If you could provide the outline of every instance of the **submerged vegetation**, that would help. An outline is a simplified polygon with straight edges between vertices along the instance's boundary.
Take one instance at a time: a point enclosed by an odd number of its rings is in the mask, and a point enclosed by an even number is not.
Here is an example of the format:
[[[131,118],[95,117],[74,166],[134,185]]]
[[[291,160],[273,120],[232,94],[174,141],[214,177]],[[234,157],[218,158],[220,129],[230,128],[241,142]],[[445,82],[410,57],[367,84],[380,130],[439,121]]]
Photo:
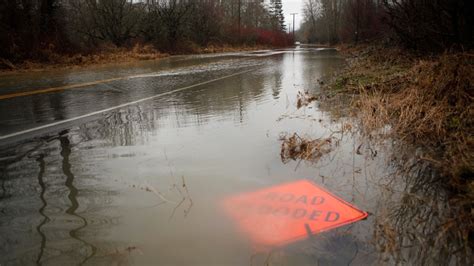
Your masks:
[[[472,265],[474,261],[474,94],[474,49],[472,15],[474,7],[470,1],[458,0],[425,1],[419,0],[337,0],[306,0],[300,38],[309,42],[335,44],[347,59],[347,67],[326,80],[327,84],[315,87],[321,88],[321,94],[314,97],[321,110],[329,112],[333,118],[339,117],[350,120],[356,134],[360,135],[362,142],[355,153],[360,155],[361,145],[368,145],[370,150],[388,148],[386,169],[390,184],[381,184],[387,195],[382,195],[383,206],[375,215],[374,243],[381,253],[382,262],[392,264],[441,265]],[[308,140],[303,140],[295,135],[282,139],[283,147],[295,142],[296,151],[303,150]],[[298,95],[298,108],[305,105],[304,99],[314,96]],[[284,154],[293,155],[294,151],[290,150]],[[304,158],[287,156],[295,160]]]
[[[393,182],[405,184],[405,189],[395,192],[391,186],[386,188],[389,195],[400,194],[398,201],[387,195],[387,204],[393,207],[377,214],[374,241],[383,253],[387,254],[385,259],[397,263],[413,261],[423,264],[450,264],[468,265],[472,262],[474,246],[472,238],[474,231],[474,160],[473,112],[474,57],[469,52],[449,53],[433,56],[424,56],[393,47],[389,48],[376,45],[362,46],[341,46],[341,52],[347,55],[347,67],[335,75],[322,89],[320,107],[337,115],[343,114],[352,117],[354,127],[364,140],[369,141],[373,146],[390,144],[391,149],[387,167],[395,169],[390,174],[393,178]],[[343,108],[347,111],[336,110]]]
[[[337,145],[337,141],[332,137],[325,138],[321,139],[309,139],[300,137],[296,132],[292,136],[281,136],[280,140],[282,141],[281,151],[280,155],[283,162],[286,162],[290,160],[303,160],[307,161],[316,162],[320,160],[323,156],[331,152],[333,148],[333,145]]]
[[[408,52],[402,49],[372,44],[373,45],[340,46],[340,51],[347,56],[347,66],[325,82],[319,82],[320,94],[298,93],[295,105],[297,109],[304,108],[314,101],[324,112],[329,112],[336,127],[342,126],[340,131],[334,131],[328,136],[313,139],[299,132],[281,136],[281,158],[284,163],[291,161],[315,163],[319,168],[321,159],[337,152],[339,141],[333,134],[349,131],[360,137],[359,142],[354,146],[353,155],[365,155],[372,160],[377,154],[377,150],[383,150],[387,161],[385,172],[389,184],[380,184],[382,188],[381,202],[385,205],[375,213],[374,243],[381,253],[380,260],[390,263],[402,264],[411,262],[422,265],[471,265],[474,260],[474,237],[474,160],[473,110],[474,58],[470,52],[458,52],[427,56]],[[307,118],[308,123],[318,122]]]

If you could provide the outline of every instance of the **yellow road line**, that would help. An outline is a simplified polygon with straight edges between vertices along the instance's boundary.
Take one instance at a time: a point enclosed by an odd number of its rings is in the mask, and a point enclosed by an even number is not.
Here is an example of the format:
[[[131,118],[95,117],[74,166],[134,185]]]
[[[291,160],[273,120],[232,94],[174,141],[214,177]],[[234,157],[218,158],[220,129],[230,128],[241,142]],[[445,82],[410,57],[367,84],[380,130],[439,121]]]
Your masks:
[[[101,80],[90,82],[61,86],[35,90],[31,91],[20,92],[2,95],[0,95],[0,100],[3,100],[13,98],[33,95],[47,93],[62,91],[64,90],[77,88],[106,83],[114,81],[123,80],[133,78],[139,76],[129,76],[125,77],[116,78]]]
[[[69,89],[79,88],[94,85],[106,83],[114,81],[124,80],[138,78],[151,77],[161,75],[158,73],[152,72],[150,73],[141,74],[114,78],[101,80],[83,83],[67,85],[63,86],[46,88],[42,89],[35,90],[29,91],[19,92],[8,94],[0,95],[0,100],[10,99],[13,98],[48,93],[57,92]],[[204,64],[198,64],[195,66],[205,65]]]
[[[46,88],[42,89],[21,92],[17,92],[9,94],[0,95],[0,100],[10,99],[12,98],[28,96],[39,94],[49,93],[62,91],[64,90],[84,87],[111,82],[114,81],[124,80],[138,78],[151,77],[160,75],[159,73],[151,72],[153,73],[148,73],[129,76],[114,78],[95,81],[83,83],[67,85],[63,86]],[[198,64],[195,66],[205,65],[205,63]]]
[[[48,93],[57,92],[69,89],[79,88],[84,87],[100,84],[107,83],[115,81],[133,79],[137,78],[141,78],[152,77],[162,75],[162,73],[157,73],[151,72],[153,73],[149,73],[127,76],[122,77],[100,80],[76,84],[66,85],[57,87],[53,87],[35,90],[29,91],[19,92],[8,94],[0,95],[0,100],[10,99],[13,98]]]
[[[79,116],[67,119],[36,127],[2,136],[0,134],[0,141],[15,137],[36,131],[41,130],[75,121],[96,115],[107,112],[126,107],[132,105],[147,101],[167,95],[173,94],[179,92],[194,88],[200,86],[209,84],[218,81],[223,80],[240,75],[251,72],[256,70],[256,67],[251,69],[247,70],[205,81],[184,87],[165,92],[160,93],[152,96],[129,102],[125,103],[105,109],[93,112]],[[138,75],[133,77],[139,77]]]

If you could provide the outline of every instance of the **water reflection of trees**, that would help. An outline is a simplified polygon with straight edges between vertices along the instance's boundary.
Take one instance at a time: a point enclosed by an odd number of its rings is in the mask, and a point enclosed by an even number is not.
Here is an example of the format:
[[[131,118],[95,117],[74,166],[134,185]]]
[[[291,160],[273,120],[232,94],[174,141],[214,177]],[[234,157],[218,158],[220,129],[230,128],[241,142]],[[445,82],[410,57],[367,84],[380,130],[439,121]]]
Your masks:
[[[75,145],[81,149],[95,148],[87,154],[98,156],[89,168],[94,169],[104,155],[100,153],[100,147],[127,146],[145,144],[151,135],[164,126],[171,127],[201,126],[214,120],[231,120],[238,123],[244,123],[247,111],[251,105],[272,92],[264,84],[264,78],[257,74],[249,77],[236,76],[223,82],[211,84],[202,89],[198,88],[108,113],[65,132],[23,143],[5,149],[0,152],[0,254],[8,254],[0,259],[0,262],[27,264],[34,261],[39,264],[72,259],[79,262],[87,262],[98,252],[93,243],[88,241],[84,235],[99,235],[105,227],[92,223],[98,219],[114,219],[110,217],[86,217],[82,213],[107,207],[108,198],[110,194],[101,192],[99,187],[92,187],[89,183],[86,190],[80,187],[85,182],[90,183],[87,161],[82,158],[79,152],[74,157]],[[54,105],[61,106],[61,98],[58,98]],[[24,230],[32,225],[33,230]]]
[[[426,265],[472,265],[474,261],[472,246],[472,217],[472,200],[456,194],[448,185],[443,177],[431,164],[417,159],[413,150],[406,147],[395,147],[391,163],[396,171],[393,175],[392,183],[386,186],[386,193],[376,216],[375,242],[383,253],[383,258],[395,263],[403,263]]]
[[[194,125],[201,126],[210,122],[211,119],[222,120],[229,120],[238,121],[238,123],[242,123],[246,120],[245,115],[250,105],[262,98],[265,93],[267,88],[264,87],[264,79],[260,76],[237,76],[226,80],[226,82],[221,82],[209,85],[202,89],[188,91],[178,94],[173,98],[174,102],[174,107],[175,119],[177,125]]]
[[[61,132],[57,136],[24,143],[18,146],[3,150],[0,157],[7,159],[0,161],[2,188],[2,196],[0,200],[0,240],[1,254],[0,263],[29,264],[36,262],[39,266],[47,262],[56,261],[72,256],[74,261],[85,262],[95,254],[96,248],[81,237],[81,231],[88,230],[88,221],[77,212],[79,208],[87,210],[91,202],[102,202],[106,200],[104,196],[96,194],[90,199],[79,201],[79,189],[75,186],[76,178],[71,169],[72,165],[71,159],[72,145],[67,132]],[[56,167],[57,162],[61,162],[62,167]],[[33,230],[29,230],[30,226]]]
[[[250,265],[373,265],[375,260],[372,250],[366,241],[359,239],[350,233],[347,228],[333,230],[329,232],[324,232],[310,237],[306,240],[282,247],[269,250],[264,250],[254,253],[250,259]]]
[[[79,226],[69,231],[69,236],[74,239],[82,243],[84,245],[80,245],[90,248],[90,252],[80,263],[80,265],[84,264],[96,254],[97,248],[93,245],[84,240],[78,236],[80,231],[88,226],[88,223],[86,219],[77,213],[77,209],[79,208],[78,195],[79,191],[74,184],[75,177],[71,170],[70,156],[71,154],[71,144],[69,138],[65,135],[59,137],[61,148],[60,154],[62,158],[62,171],[66,177],[65,186],[69,189],[68,197],[70,204],[69,208],[65,212],[69,215],[74,217],[80,220]]]
[[[341,58],[337,58],[337,51],[321,51],[317,52],[311,52],[308,56],[304,57],[302,64],[307,65],[302,74],[305,80],[309,83],[314,85],[306,89],[311,93],[319,93],[319,80],[324,80],[330,77],[338,68],[339,70],[345,61]],[[319,76],[315,76],[314,72],[319,74]]]
[[[251,105],[264,97],[270,88],[265,86],[265,78],[257,75],[244,78],[240,76],[233,77],[223,82],[210,84],[205,87],[181,92],[168,97],[156,99],[108,113],[101,118],[82,125],[73,132],[84,141],[94,140],[102,142],[105,146],[131,146],[146,143],[151,135],[161,127],[186,127],[190,126],[199,127],[209,123],[213,120],[231,120],[237,123],[244,123],[246,119],[246,114]],[[279,77],[267,77],[274,79]]]
[[[40,187],[40,195],[39,197],[41,202],[41,206],[38,212],[43,218],[40,223],[36,226],[36,230],[41,237],[40,250],[36,262],[37,265],[41,265],[41,260],[43,256],[46,247],[46,243],[47,239],[45,234],[42,229],[44,225],[50,221],[50,219],[45,212],[45,208],[47,207],[47,202],[45,198],[46,186],[43,179],[45,170],[45,165],[44,154],[40,154],[36,160],[39,165],[38,180],[38,184]]]

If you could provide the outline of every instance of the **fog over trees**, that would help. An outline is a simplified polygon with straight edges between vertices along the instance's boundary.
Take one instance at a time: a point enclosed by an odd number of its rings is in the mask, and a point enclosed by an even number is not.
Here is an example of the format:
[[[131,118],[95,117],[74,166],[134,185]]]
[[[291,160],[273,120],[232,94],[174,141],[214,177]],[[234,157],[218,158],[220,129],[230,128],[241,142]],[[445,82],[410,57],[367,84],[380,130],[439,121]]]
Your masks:
[[[218,45],[222,44],[249,45],[259,44],[281,46],[291,43],[290,36],[286,34],[281,0],[122,0],[10,0],[0,2],[0,57],[14,61],[24,58],[41,57],[42,51],[48,50],[60,53],[71,53],[99,49],[103,45],[113,45],[119,47],[130,46],[136,43],[147,43],[162,51],[175,52],[188,49],[193,46]]]
[[[474,34],[473,27],[474,1],[470,0],[338,0],[304,0],[304,21],[301,28],[301,33],[303,41],[319,43],[357,42],[377,39],[381,37],[387,37],[409,48],[420,50],[441,50],[454,47],[461,48],[467,48],[472,47]]]

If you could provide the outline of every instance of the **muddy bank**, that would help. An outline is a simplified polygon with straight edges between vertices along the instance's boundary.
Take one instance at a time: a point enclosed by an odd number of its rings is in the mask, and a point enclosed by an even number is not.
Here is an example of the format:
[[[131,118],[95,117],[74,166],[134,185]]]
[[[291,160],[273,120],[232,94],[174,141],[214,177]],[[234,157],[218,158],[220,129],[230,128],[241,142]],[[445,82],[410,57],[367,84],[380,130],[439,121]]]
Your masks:
[[[36,59],[28,59],[13,63],[5,59],[0,58],[0,74],[31,71],[41,71],[55,69],[64,69],[83,68],[91,66],[111,64],[116,64],[148,60],[156,60],[170,56],[168,54],[159,52],[150,46],[145,46],[137,45],[130,49],[124,48],[106,47],[97,51],[88,53],[66,54],[59,54],[51,50],[43,50]]]

